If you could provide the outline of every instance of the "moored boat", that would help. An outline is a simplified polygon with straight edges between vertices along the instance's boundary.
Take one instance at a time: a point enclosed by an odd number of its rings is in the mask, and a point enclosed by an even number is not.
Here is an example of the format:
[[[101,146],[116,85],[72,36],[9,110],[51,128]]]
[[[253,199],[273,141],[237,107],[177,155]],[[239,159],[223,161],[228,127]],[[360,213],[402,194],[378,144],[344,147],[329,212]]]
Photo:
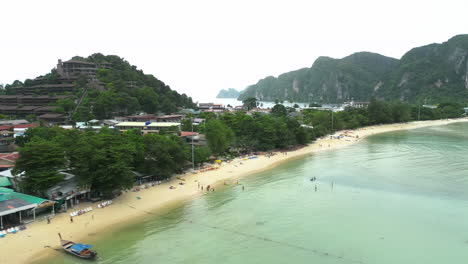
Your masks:
[[[85,259],[92,259],[96,258],[97,254],[97,252],[89,249],[93,246],[89,245],[85,245],[80,243],[76,243],[71,241],[65,240],[63,240],[60,233],[59,232],[60,242],[60,243],[63,249],[68,253],[77,257]]]

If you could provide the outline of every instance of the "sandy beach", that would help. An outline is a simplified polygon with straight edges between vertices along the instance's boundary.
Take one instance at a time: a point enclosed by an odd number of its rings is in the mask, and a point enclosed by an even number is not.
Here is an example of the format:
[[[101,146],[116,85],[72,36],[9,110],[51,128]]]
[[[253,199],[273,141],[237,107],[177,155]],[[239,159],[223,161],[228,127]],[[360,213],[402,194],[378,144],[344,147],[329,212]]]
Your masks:
[[[59,248],[58,232],[62,234],[63,238],[86,243],[98,237],[100,233],[109,232],[123,225],[136,221],[148,216],[148,212],[161,212],[172,206],[204,194],[199,188],[199,184],[205,186],[210,185],[216,189],[225,182],[231,184],[238,181],[242,185],[242,177],[271,168],[290,159],[296,158],[322,151],[332,150],[347,146],[357,142],[368,136],[380,133],[400,130],[413,129],[422,127],[443,125],[458,122],[467,122],[468,118],[460,119],[426,121],[365,127],[347,132],[343,131],[335,133],[334,138],[328,136],[300,149],[283,153],[278,152],[272,157],[263,156],[253,159],[236,159],[228,163],[221,164],[218,169],[195,174],[191,173],[176,176],[185,180],[175,179],[171,181],[136,192],[126,192],[113,200],[113,204],[101,209],[97,208],[97,203],[83,203],[66,213],[58,214],[52,219],[50,224],[40,216],[35,223],[27,225],[27,230],[21,231],[16,234],[10,234],[0,240],[0,246],[4,254],[0,254],[0,263],[32,263],[51,254],[60,254],[54,248]],[[69,212],[83,208],[93,206],[93,211],[80,216],[75,216],[72,224],[70,221]],[[338,135],[349,135],[337,139]],[[178,182],[184,182],[184,185],[179,185]],[[175,186],[175,189],[170,189],[169,186]]]

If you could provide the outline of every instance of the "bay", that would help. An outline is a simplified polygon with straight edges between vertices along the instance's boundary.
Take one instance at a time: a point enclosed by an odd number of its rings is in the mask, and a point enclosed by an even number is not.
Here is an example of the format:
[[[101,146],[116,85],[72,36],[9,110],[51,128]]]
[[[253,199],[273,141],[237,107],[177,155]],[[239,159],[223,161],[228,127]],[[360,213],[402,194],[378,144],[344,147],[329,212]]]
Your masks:
[[[335,263],[427,263],[467,263],[468,254],[468,122],[448,125],[385,133],[369,137],[358,143],[342,149],[323,152],[283,164],[273,169],[240,180],[245,187],[244,192],[240,185],[223,186],[214,193],[197,198],[167,212],[159,212],[140,223],[127,226],[98,238],[94,244],[100,255],[99,263]],[[88,263],[64,254],[58,254],[44,263]],[[316,181],[309,180],[316,176]]]

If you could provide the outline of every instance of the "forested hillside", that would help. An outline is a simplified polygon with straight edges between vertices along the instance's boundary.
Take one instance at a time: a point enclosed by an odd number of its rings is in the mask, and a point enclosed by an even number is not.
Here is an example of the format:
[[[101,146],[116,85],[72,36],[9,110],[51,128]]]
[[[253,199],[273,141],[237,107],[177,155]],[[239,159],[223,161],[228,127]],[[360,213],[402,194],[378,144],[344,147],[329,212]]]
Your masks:
[[[309,102],[338,103],[354,99],[356,101],[368,101],[373,96],[385,100],[401,100],[411,102],[439,103],[448,100],[462,102],[466,102],[468,97],[468,35],[458,35],[441,44],[432,44],[410,50],[399,60],[368,52],[360,52],[341,59],[335,59],[327,57],[319,57],[310,68],[305,68],[280,75],[276,78],[271,76],[261,80],[257,83],[248,87],[238,99],[242,100],[249,97],[255,97],[260,100],[273,101],[277,99],[290,101]]]
[[[86,121],[95,118],[99,119],[110,118],[119,115],[131,115],[139,112],[154,113],[172,113],[178,111],[177,107],[193,108],[195,105],[190,97],[184,94],[179,94],[163,82],[152,75],[145,73],[119,56],[111,55],[106,56],[99,53],[86,57],[73,57],[71,61],[82,61],[95,63],[97,70],[92,76],[77,75],[66,77],[61,76],[55,67],[49,74],[33,79],[28,79],[23,82],[17,81],[10,85],[6,85],[4,93],[9,94],[14,94],[18,87],[25,87],[32,86],[36,83],[56,85],[64,81],[73,80],[74,92],[58,93],[71,96],[66,99],[61,99],[54,104],[56,113],[70,114],[73,121]],[[56,93],[48,95],[59,95]],[[105,65],[105,67],[98,66]]]

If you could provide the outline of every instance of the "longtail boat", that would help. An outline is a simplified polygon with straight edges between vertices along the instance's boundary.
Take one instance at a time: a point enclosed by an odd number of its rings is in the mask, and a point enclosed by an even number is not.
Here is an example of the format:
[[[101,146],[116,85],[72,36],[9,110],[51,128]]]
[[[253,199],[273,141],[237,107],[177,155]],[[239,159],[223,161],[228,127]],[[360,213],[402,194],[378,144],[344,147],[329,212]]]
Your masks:
[[[93,246],[89,245],[85,245],[80,243],[76,243],[71,241],[65,240],[63,240],[60,233],[59,232],[60,243],[62,248],[68,253],[77,257],[84,259],[95,259],[97,255],[97,252],[89,249]]]

